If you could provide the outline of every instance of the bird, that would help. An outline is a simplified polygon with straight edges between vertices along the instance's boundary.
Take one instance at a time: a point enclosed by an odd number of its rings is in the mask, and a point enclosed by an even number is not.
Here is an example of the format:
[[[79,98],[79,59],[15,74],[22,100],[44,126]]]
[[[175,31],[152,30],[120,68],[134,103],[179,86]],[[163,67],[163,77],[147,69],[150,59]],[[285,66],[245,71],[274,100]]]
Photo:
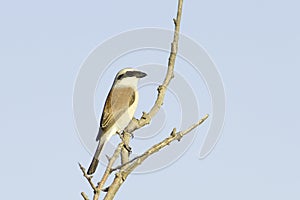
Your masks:
[[[100,122],[100,125],[96,141],[98,141],[98,145],[90,165],[87,172],[88,175],[95,173],[97,167],[99,162],[99,158],[102,150],[107,142],[114,134],[121,133],[128,125],[132,119],[136,110],[138,103],[139,96],[137,87],[139,79],[140,79],[148,75],[146,73],[133,68],[124,68],[117,73],[114,80],[105,102]]]

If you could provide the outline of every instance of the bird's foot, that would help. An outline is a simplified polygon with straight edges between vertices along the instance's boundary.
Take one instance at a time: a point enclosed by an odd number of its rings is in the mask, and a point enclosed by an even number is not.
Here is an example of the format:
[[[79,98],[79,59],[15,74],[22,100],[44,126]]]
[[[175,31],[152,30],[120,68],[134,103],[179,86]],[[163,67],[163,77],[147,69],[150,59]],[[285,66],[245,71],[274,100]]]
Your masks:
[[[134,134],[133,133],[129,133],[132,140],[134,138]]]

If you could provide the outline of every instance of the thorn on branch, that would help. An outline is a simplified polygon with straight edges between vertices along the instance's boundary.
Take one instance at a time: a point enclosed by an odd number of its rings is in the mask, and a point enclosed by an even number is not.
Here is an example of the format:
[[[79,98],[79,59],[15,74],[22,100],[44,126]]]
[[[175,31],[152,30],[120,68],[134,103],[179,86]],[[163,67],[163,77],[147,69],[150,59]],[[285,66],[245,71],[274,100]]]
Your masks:
[[[177,21],[174,17],[173,19],[174,25],[177,26]]]
[[[78,162],[78,164],[80,168],[83,172],[85,172],[85,168]]]
[[[104,156],[107,158],[108,162],[109,162],[111,158],[107,155]]]
[[[166,89],[166,86],[162,85],[160,85],[157,89],[159,93],[164,89]]]
[[[173,128],[173,129],[170,135],[173,137],[176,137],[176,128]]]
[[[142,117],[141,118],[146,121],[146,124],[149,124],[151,120],[151,118],[149,114],[145,112],[142,112]]]

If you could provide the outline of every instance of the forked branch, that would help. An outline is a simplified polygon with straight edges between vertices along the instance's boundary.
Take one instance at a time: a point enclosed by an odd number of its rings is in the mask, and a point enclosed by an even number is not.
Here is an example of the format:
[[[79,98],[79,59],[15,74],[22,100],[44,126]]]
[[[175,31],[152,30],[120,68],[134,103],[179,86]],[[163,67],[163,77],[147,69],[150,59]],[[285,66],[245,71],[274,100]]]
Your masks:
[[[128,176],[133,170],[141,164],[149,157],[160,150],[168,145],[172,142],[176,140],[180,141],[181,138],[190,132],[204,122],[208,117],[206,114],[203,118],[196,123],[191,126],[187,129],[183,131],[176,132],[176,129],[174,128],[169,137],[168,137],[159,143],[155,145],[150,148],[144,153],[141,155],[122,165],[117,167],[113,170],[119,169],[119,172],[116,173],[115,178],[108,191],[104,199],[105,200],[112,200],[117,192]]]
[[[179,141],[182,137],[190,132],[205,121],[208,117],[208,115],[205,116],[186,130],[177,132],[174,128],[170,135],[170,136],[150,148],[141,155],[129,160],[129,153],[128,149],[132,133],[136,130],[150,123],[152,118],[157,114],[163,104],[166,92],[170,82],[174,76],[174,69],[176,57],[178,49],[178,44],[180,29],[181,18],[182,12],[183,0],[178,0],[177,16],[173,21],[175,26],[173,40],[171,44],[171,50],[168,61],[168,66],[166,75],[164,80],[162,84],[157,88],[158,93],[154,104],[148,113],[144,112],[140,119],[133,119],[130,123],[126,128],[122,136],[122,142],[119,144],[111,158],[109,158],[109,162],[102,178],[100,182],[96,186],[92,181],[92,176],[87,175],[84,168],[79,164],[84,176],[87,180],[92,188],[94,192],[93,200],[98,200],[101,192],[105,183],[112,172],[118,170],[115,175],[115,177],[111,185],[105,189],[106,193],[104,200],[112,200],[117,192],[128,176],[131,172],[145,160],[150,156],[162,149],[175,140]],[[113,168],[114,163],[121,153],[121,165]],[[86,194],[82,192],[81,194],[84,199],[89,200]]]

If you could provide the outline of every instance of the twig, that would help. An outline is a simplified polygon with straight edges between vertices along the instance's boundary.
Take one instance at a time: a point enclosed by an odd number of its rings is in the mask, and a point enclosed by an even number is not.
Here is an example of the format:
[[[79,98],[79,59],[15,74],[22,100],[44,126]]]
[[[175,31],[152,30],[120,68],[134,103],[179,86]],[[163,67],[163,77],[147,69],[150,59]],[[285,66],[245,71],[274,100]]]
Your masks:
[[[92,181],[93,176],[89,176],[86,172],[86,169],[79,163],[78,163],[80,168],[83,173],[83,175],[87,180],[94,191],[96,190],[96,187]]]
[[[153,149],[156,149],[159,145],[160,147],[159,149],[160,149],[171,143],[173,141],[177,139],[179,141],[185,135],[204,122],[208,117],[210,115],[206,114],[203,118],[196,123],[194,124],[184,131],[178,132],[177,133],[175,127],[171,133],[171,136],[173,137],[169,137],[164,140],[161,142],[153,146],[147,151],[143,154],[136,157],[127,162],[116,167],[111,169],[111,172],[121,169],[124,171],[126,171],[125,165],[126,166],[127,166],[137,160],[143,158],[146,154],[150,152],[151,154],[150,155],[156,152],[158,151],[153,151]],[[161,145],[159,144],[163,144],[163,146],[160,146]],[[152,151],[153,153],[151,153]],[[130,168],[129,166],[128,168]]]
[[[139,156],[133,159],[127,164],[120,167],[120,171],[116,174],[115,178],[108,191],[104,199],[105,200],[109,200],[113,199],[115,194],[131,172],[137,167],[145,160],[153,154],[157,152],[168,145],[172,142],[176,140],[180,141],[181,138],[190,132],[201,124],[207,119],[209,115],[207,114],[200,120],[196,123],[194,124],[184,131],[176,132],[176,129],[174,128],[169,137],[168,137],[159,143],[153,146],[146,151],[146,152]]]
[[[99,197],[100,194],[100,190],[101,192],[102,188],[107,180],[109,176],[112,172],[112,167],[116,160],[120,154],[120,152],[122,148],[124,145],[124,144],[122,141],[118,146],[114,152],[113,156],[110,159],[109,157],[109,162],[103,175],[101,180],[98,184],[96,190],[96,194],[97,192]]]
[[[141,157],[142,156],[138,156],[134,158],[116,167],[111,169],[112,172],[122,168],[127,165],[131,163],[137,159]]]
[[[178,132],[177,133],[175,128],[174,128],[169,137],[168,137],[159,143],[153,146],[146,151],[146,152],[139,156],[133,159],[132,160],[131,162],[132,164],[121,167],[121,171],[124,171],[123,175],[126,177],[138,166],[151,155],[157,152],[168,145],[172,142],[176,140],[180,141],[182,137],[189,133],[190,132],[201,124],[207,119],[209,115],[207,113],[205,116],[196,123],[192,125],[187,129],[183,131]]]
[[[83,192],[81,192],[81,194],[84,200],[89,200],[88,196]]]
[[[109,161],[105,171],[100,182],[99,181],[96,187],[92,181],[93,176],[89,176],[86,172],[85,168],[79,163],[79,166],[82,172],[83,172],[83,176],[87,179],[90,184],[92,188],[94,193],[93,198],[93,200],[98,200],[100,196],[100,191],[101,193],[102,188],[107,180],[109,176],[113,171],[112,172],[112,167],[116,160],[120,154],[120,152],[124,144],[122,141],[115,150],[114,153],[110,159],[108,156],[108,161]],[[84,199],[87,200],[89,200],[88,199],[87,195],[83,192],[81,194]]]

